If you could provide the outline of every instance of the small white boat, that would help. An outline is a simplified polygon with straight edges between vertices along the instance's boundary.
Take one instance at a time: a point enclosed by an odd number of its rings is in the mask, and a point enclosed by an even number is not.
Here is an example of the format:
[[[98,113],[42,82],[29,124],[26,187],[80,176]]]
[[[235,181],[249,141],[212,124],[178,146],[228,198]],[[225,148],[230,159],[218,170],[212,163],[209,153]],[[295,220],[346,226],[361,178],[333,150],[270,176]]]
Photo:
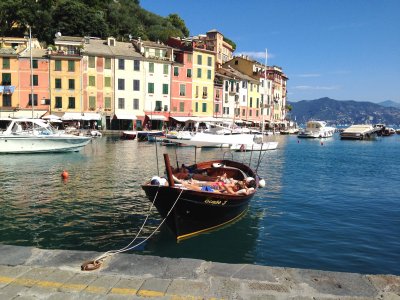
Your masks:
[[[327,123],[324,121],[308,121],[306,125],[306,128],[300,131],[297,136],[300,138],[323,138],[332,137],[336,129],[335,127],[326,126]]]
[[[6,129],[2,132],[0,130],[0,153],[6,154],[19,153],[34,153],[57,152],[69,152],[78,151],[85,146],[91,141],[91,137],[85,136],[77,136],[58,131],[44,120],[24,118],[25,119],[9,119]]]

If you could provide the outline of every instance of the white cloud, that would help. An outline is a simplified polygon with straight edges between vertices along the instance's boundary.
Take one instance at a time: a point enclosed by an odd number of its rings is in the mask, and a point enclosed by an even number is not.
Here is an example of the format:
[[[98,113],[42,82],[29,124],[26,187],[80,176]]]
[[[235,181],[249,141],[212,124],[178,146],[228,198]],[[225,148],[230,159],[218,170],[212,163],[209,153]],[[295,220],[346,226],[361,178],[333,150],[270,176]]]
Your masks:
[[[304,90],[336,90],[340,88],[337,86],[315,86],[301,85],[297,85],[299,86],[295,86],[291,89]]]

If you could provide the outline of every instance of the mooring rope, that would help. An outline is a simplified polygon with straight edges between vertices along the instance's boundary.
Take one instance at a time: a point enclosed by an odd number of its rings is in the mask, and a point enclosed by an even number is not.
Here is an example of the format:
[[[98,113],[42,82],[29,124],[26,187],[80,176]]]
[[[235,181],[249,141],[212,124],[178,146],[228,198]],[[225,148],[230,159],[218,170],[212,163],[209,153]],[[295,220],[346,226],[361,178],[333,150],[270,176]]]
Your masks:
[[[147,216],[140,229],[132,241],[126,246],[118,250],[111,250],[106,252],[95,259],[90,261],[84,262],[81,266],[81,271],[91,271],[99,268],[105,259],[114,255],[124,252],[129,251],[137,247],[145,242],[154,235],[157,230],[161,227],[168,217],[172,211],[179,199],[184,189],[181,189],[179,194],[173,205],[168,212],[166,216],[155,230],[146,238],[142,241],[135,245],[131,247],[131,246],[138,237],[145,225],[149,217],[151,209],[154,205],[156,198],[157,198],[159,189],[158,188],[155,196],[150,207],[149,212]]]

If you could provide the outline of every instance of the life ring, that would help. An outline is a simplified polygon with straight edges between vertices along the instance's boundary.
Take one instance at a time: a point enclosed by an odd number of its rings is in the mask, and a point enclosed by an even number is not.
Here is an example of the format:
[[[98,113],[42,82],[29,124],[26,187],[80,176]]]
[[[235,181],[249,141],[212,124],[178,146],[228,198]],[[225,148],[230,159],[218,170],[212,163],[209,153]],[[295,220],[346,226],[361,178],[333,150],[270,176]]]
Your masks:
[[[223,167],[223,164],[219,163],[214,163],[211,165],[215,168],[218,168]]]

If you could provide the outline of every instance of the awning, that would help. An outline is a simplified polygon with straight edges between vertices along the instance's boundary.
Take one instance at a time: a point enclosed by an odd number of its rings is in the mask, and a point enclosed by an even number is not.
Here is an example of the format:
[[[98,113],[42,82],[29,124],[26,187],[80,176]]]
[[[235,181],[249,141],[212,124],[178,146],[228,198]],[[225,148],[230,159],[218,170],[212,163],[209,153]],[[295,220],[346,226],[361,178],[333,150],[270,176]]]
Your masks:
[[[190,117],[170,117],[172,118],[179,122],[184,122],[192,120],[192,118]]]
[[[84,115],[82,119],[83,120],[94,120],[98,121],[101,120],[101,115],[98,113],[84,113]]]
[[[32,110],[20,110],[18,111],[9,111],[11,112],[2,111],[2,115],[6,115],[11,118],[32,118]],[[46,111],[48,110],[34,110],[33,114],[33,118],[39,118],[48,112]]]
[[[73,112],[75,113],[70,112],[69,114],[68,112],[64,114],[61,118],[61,120],[65,121],[74,120],[82,120],[83,118],[83,114],[81,113]]]
[[[148,116],[150,120],[160,120],[165,121],[168,120],[164,117],[166,116],[161,115],[146,115]]]
[[[137,120],[137,119],[136,115],[130,114],[116,113],[115,115],[117,119],[124,120]]]

